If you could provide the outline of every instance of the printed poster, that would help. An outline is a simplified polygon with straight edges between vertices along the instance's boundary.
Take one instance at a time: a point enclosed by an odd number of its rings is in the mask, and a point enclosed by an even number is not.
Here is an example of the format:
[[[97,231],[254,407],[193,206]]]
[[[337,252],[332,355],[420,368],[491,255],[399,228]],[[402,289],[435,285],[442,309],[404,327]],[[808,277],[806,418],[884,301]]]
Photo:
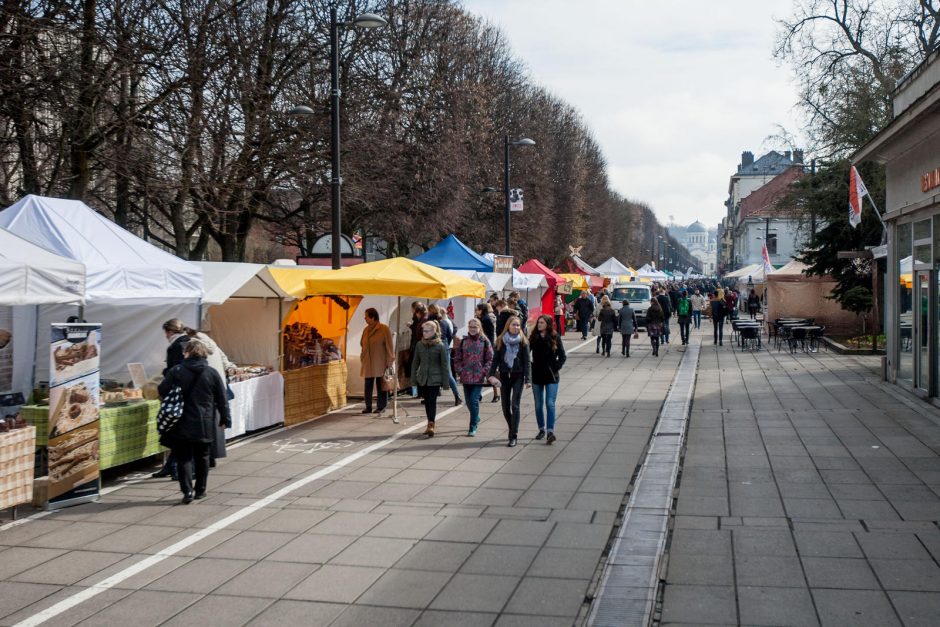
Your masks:
[[[48,465],[49,471],[49,510],[97,499],[99,492],[99,420],[100,398],[100,352],[101,324],[52,324],[50,356]]]

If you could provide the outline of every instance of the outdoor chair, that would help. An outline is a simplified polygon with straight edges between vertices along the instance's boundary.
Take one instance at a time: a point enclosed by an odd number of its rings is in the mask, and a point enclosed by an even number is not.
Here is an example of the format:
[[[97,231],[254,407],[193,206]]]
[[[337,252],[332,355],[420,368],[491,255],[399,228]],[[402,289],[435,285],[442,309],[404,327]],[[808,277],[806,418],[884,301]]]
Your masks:
[[[820,326],[820,328],[810,330],[808,336],[810,352],[817,352],[821,343],[826,345],[828,351],[828,344],[822,341],[825,333],[825,326]]]
[[[760,346],[760,329],[757,327],[743,327],[739,329],[741,350],[759,350]]]
[[[806,347],[807,332],[806,329],[800,328],[794,328],[790,329],[789,328],[788,347],[791,353],[795,352],[797,346],[798,344],[801,350],[805,351]]]
[[[790,336],[790,328],[781,324],[776,324],[776,348],[781,351],[784,345],[789,346]]]

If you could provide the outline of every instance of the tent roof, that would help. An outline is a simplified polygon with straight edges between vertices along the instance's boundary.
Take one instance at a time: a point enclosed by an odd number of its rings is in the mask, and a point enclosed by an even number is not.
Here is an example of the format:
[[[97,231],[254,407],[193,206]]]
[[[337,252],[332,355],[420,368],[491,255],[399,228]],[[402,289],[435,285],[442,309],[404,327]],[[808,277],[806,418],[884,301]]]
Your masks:
[[[485,272],[481,272],[469,270],[450,270],[450,271],[469,279],[483,283],[488,291],[497,292],[506,290],[510,284],[511,275],[505,273]]]
[[[280,289],[295,299],[304,299],[307,295],[306,280],[322,277],[329,277],[333,271],[322,267],[312,266],[268,266],[268,272],[277,283]]]
[[[559,268],[566,270],[570,273],[578,273],[584,275],[592,275],[596,276],[601,274],[598,270],[586,263],[579,255],[571,254],[563,261]]]
[[[163,300],[199,300],[203,295],[203,282],[201,269],[140,239],[78,201],[27,195],[15,204],[0,212],[0,226],[49,251],[84,264],[86,271],[86,300],[113,300],[133,298],[157,298]]]
[[[761,277],[763,277],[763,265],[760,263],[755,263],[746,266],[735,271],[725,274],[723,278],[740,278],[750,276],[754,279],[759,272]]]
[[[532,273],[522,272],[517,269],[513,269],[512,278],[512,287],[516,289],[522,289],[527,290],[543,288],[548,286],[548,278],[544,275],[540,273]]]
[[[609,259],[598,266],[594,268],[602,274],[615,276],[632,274],[631,273],[630,269],[614,257],[610,257]]]
[[[82,263],[56,255],[10,232],[0,229],[0,306],[82,303],[85,290],[85,267]]]
[[[269,270],[267,266],[259,264],[218,262],[193,262],[202,269],[206,288],[203,303],[207,305],[221,304],[231,298],[276,298],[293,299],[292,295],[280,286]]]
[[[526,273],[541,274],[545,276],[547,280],[548,286],[553,288],[559,284],[566,283],[565,279],[536,259],[531,259],[519,266],[518,271]]]
[[[417,261],[440,268],[451,270],[472,270],[488,272],[493,271],[493,263],[466,246],[455,235],[450,234],[431,249],[414,258]]]
[[[794,259],[789,262],[766,277],[767,281],[780,282],[834,282],[833,276],[825,275],[822,276],[818,275],[807,276],[804,272],[808,267],[807,265]]]
[[[570,282],[572,285],[572,289],[582,290],[589,289],[589,284],[587,279],[584,275],[573,273],[565,273],[560,275],[566,282]]]
[[[458,274],[410,259],[398,257],[353,266],[336,270],[325,271],[315,278],[305,280],[307,295],[324,295],[335,294],[401,296],[434,299],[445,299],[460,296],[485,297],[485,287],[482,283],[463,277]]]

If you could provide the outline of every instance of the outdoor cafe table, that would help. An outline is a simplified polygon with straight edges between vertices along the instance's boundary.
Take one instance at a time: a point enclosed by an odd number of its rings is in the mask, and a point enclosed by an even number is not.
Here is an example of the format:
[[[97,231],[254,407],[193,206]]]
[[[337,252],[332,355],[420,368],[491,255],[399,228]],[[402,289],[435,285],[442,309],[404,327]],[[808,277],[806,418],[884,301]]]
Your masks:
[[[761,348],[762,323],[755,321],[745,320],[747,321],[734,321],[732,324],[735,331],[745,328],[753,328],[758,330],[757,338],[758,342],[758,348]],[[743,347],[743,339],[739,331],[737,337],[738,344]]]
[[[822,329],[822,326],[818,325],[797,325],[793,326],[789,326],[790,331],[799,330],[804,331],[804,335],[803,339],[804,343],[804,352],[805,350],[805,340],[809,338],[810,333],[813,331]],[[816,352],[816,350],[812,350],[809,352]]]

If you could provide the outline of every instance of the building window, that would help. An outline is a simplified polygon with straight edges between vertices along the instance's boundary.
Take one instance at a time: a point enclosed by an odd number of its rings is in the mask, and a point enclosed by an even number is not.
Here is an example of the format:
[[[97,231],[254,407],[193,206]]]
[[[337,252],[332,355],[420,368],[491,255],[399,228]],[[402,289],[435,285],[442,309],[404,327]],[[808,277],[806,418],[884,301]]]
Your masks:
[[[766,240],[768,253],[770,255],[777,255],[777,235],[773,233],[769,233]]]

